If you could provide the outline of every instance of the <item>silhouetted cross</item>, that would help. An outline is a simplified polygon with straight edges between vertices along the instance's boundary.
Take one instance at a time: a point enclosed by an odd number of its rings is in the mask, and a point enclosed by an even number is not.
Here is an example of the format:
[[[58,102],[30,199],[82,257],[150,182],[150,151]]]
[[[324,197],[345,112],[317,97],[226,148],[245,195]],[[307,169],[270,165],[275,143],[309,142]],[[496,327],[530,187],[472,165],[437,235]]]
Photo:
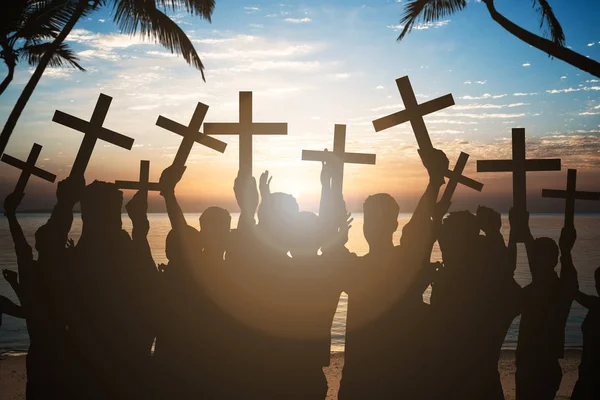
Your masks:
[[[549,198],[559,198],[566,199],[564,226],[567,227],[574,228],[574,216],[575,200],[600,200],[600,192],[596,192],[576,191],[576,187],[577,169],[568,169],[566,190],[542,189],[542,197]]]
[[[9,155],[4,154],[0,160],[14,167],[22,170],[21,174],[15,188],[14,193],[23,194],[31,174],[50,182],[54,182],[56,178],[56,175],[41,169],[35,166],[37,160],[42,148],[40,144],[35,143],[32,148],[26,162],[24,162]]]
[[[469,158],[469,154],[461,152],[459,157],[455,165],[454,170],[450,171],[450,176],[440,202],[444,206],[446,211],[450,207],[451,201],[455,191],[459,183],[478,191],[482,191],[483,184],[467,177],[462,175],[468,159]]]
[[[415,136],[419,147],[422,152],[427,152],[433,148],[433,146],[424,121],[423,116],[453,105],[455,104],[452,95],[448,94],[436,99],[420,104],[418,104],[408,76],[404,76],[395,80],[404,104],[405,109],[400,111],[373,121],[373,125],[376,132],[410,121]]]
[[[149,173],[150,161],[146,160],[140,160],[140,177],[139,182],[133,181],[123,181],[119,180],[115,181],[115,185],[120,189],[131,190],[136,190],[144,192],[146,197],[148,191],[161,191],[159,183],[149,182]]]
[[[126,149],[131,150],[134,139],[123,135],[103,127],[102,127],[113,97],[102,94],[100,94],[91,118],[89,122],[78,118],[57,110],[53,117],[53,121],[84,133],[84,138],[72,167],[70,176],[83,176],[89,162],[97,140],[100,139]]]
[[[254,123],[252,117],[252,92],[239,92],[239,123],[204,123],[204,133],[210,135],[239,135],[239,165],[240,175],[252,176],[252,136],[260,134],[283,135],[287,135],[287,123]]]
[[[203,145],[222,153],[225,151],[227,144],[219,140],[206,135],[199,131],[208,110],[209,106],[199,102],[198,103],[188,127],[161,116],[157,118],[156,125],[184,137],[177,152],[174,160],[173,165],[180,167],[184,166],[195,142]]]
[[[332,184],[333,189],[337,191],[342,194],[343,184],[344,163],[363,164],[375,165],[376,161],[376,154],[354,153],[348,153],[345,151],[346,139],[346,125],[336,124],[334,130],[334,146],[332,152],[326,151],[302,150],[302,160],[313,161],[318,161],[332,163],[334,167],[333,169]]]
[[[521,215],[525,213],[527,209],[526,192],[526,171],[557,171],[561,170],[561,159],[526,159],[525,132],[525,128],[512,128],[512,160],[477,160],[477,172],[512,172],[513,176],[513,206],[516,212]]]

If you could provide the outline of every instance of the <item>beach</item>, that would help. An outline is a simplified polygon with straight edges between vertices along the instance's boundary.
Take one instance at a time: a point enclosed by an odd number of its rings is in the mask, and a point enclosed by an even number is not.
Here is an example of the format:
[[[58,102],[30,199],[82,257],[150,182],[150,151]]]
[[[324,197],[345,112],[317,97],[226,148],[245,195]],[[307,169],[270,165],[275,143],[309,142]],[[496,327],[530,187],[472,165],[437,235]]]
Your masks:
[[[0,395],[3,400],[25,400],[26,373],[25,368],[25,355],[14,356],[5,355],[0,357]],[[581,351],[576,349],[567,349],[565,353],[565,357],[561,362],[563,377],[556,399],[569,399],[578,376],[577,368],[581,357]],[[515,352],[511,350],[503,350],[499,362],[498,368],[500,372],[506,400],[515,399]],[[332,352],[330,366],[324,369],[329,383],[329,388],[327,400],[336,400],[338,393],[344,359],[343,352]],[[448,398],[453,398],[449,394]]]

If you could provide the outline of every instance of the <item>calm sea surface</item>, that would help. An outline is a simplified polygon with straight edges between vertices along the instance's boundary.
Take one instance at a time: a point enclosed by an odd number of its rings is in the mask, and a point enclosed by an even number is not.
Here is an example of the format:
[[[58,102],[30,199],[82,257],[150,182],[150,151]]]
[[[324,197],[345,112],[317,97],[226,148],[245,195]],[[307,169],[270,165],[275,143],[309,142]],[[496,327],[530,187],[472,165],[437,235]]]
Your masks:
[[[580,289],[587,294],[595,294],[593,274],[595,269],[600,263],[600,215],[579,215],[576,219],[578,234],[577,242],[573,251],[575,264],[579,274]],[[21,321],[5,315],[0,330],[0,351],[25,351],[28,346],[28,338],[25,324]],[[166,214],[149,214],[150,226],[149,240],[156,263],[166,262],[165,251],[165,238],[171,227]],[[563,220],[562,215],[533,215],[530,222],[534,237],[547,236],[558,240]],[[581,337],[580,326],[587,311],[574,301],[566,329],[566,347],[581,347]],[[16,258],[6,219],[2,218],[0,222],[0,269],[5,268],[16,269]],[[342,294],[332,328],[332,350],[343,350],[345,329],[347,298]],[[363,214],[356,214],[349,237],[348,248],[359,255],[365,254],[369,250],[362,234]],[[19,219],[30,244],[34,244],[33,236],[36,229],[47,221],[49,214],[21,214]],[[524,248],[520,246],[516,274],[516,279],[522,287],[531,281]],[[504,344],[504,348],[515,348],[518,331],[519,318],[516,318],[508,332]],[[0,293],[16,301],[16,297],[6,281],[0,278]],[[76,215],[70,236],[77,241],[81,231],[81,219]],[[198,227],[199,214],[185,214],[190,225]],[[401,214],[399,220],[400,228],[410,219],[410,214]],[[124,214],[123,219],[124,229],[131,231],[131,221]],[[503,235],[508,239],[508,220],[503,216]],[[435,247],[432,257],[432,262],[441,260],[439,249]],[[401,229],[395,234],[395,243],[398,243]],[[233,224],[235,227],[238,215],[233,215]],[[428,301],[430,291],[426,291],[424,298]]]

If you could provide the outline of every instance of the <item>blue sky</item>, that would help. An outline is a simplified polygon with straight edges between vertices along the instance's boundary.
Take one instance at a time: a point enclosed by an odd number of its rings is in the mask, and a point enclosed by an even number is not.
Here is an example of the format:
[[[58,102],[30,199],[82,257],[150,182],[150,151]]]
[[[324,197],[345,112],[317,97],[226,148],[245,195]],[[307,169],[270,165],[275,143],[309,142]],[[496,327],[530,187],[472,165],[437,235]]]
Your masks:
[[[55,108],[88,120],[99,93],[115,97],[105,125],[136,139],[132,152],[99,143],[86,175],[87,180],[135,179],[140,159],[151,159],[151,176],[154,180],[172,160],[181,139],[153,125],[159,114],[187,124],[198,100],[211,106],[206,121],[236,121],[238,90],[253,90],[255,121],[289,122],[288,137],[255,137],[255,174],[266,168],[274,174],[273,189],[294,193],[306,208],[314,208],[319,191],[319,164],[300,161],[301,150],[332,147],[334,123],[348,124],[347,151],[377,153],[377,166],[350,166],[346,168],[345,191],[351,207],[357,208],[367,194],[386,191],[409,203],[425,187],[425,173],[416,154],[416,143],[408,124],[375,134],[370,121],[403,108],[394,80],[408,74],[420,102],[452,92],[457,105],[425,118],[434,144],[446,152],[452,164],[462,150],[472,155],[466,172],[487,185],[479,196],[461,188],[457,193],[457,203],[469,205],[510,197],[510,174],[476,174],[474,160],[510,157],[510,128],[526,127],[529,157],[561,157],[565,168],[578,168],[581,188],[600,190],[600,81],[519,41],[491,20],[483,4],[473,0],[465,10],[435,24],[421,24],[401,42],[396,42],[403,3],[395,1],[258,1],[218,1],[211,23],[179,13],[172,16],[191,37],[206,67],[207,83],[203,83],[199,73],[159,46],[120,34],[111,19],[110,8],[99,11],[77,25],[68,39],[88,71],[84,73],[66,68],[48,70],[30,102],[7,149],[7,153],[24,159],[34,141],[43,145],[41,165],[62,177],[67,176],[82,135],[50,121]],[[237,170],[237,138],[219,137],[230,144],[224,156],[196,145],[180,192],[183,199],[199,209],[214,202],[232,204],[231,186]],[[568,47],[600,61],[600,29],[597,23],[600,7],[598,1],[551,2],[565,32]],[[518,24],[538,34],[540,23],[529,2],[503,0],[495,2],[498,10]],[[20,65],[13,83],[0,100],[0,118],[5,119],[30,75],[29,66]],[[541,187],[563,188],[565,172],[529,174],[530,198],[536,203]],[[34,206],[54,189],[52,185],[32,180],[26,205]],[[0,169],[0,190],[8,193],[19,174],[6,165]]]

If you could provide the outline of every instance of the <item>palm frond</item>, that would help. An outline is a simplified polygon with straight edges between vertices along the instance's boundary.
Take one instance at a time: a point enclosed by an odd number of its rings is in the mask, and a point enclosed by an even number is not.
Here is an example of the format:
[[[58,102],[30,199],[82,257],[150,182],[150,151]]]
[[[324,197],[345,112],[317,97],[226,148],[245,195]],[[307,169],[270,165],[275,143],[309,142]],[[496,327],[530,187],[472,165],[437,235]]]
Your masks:
[[[113,18],[122,32],[131,35],[139,33],[143,36],[154,40],[166,48],[173,53],[182,55],[186,62],[201,71],[202,79],[205,80],[204,67],[191,41],[180,27],[164,13],[156,8],[155,0],[122,0],[116,2],[113,11]]]
[[[79,59],[72,49],[65,43],[61,43],[54,53],[48,65],[52,67],[61,67],[67,65],[69,65],[81,71],[85,71],[85,69],[78,63]],[[22,54],[27,57],[28,63],[33,66],[37,66],[42,57],[51,46],[51,43],[44,43],[32,46],[21,49]]]
[[[532,6],[540,15],[540,28],[545,30],[544,34],[549,37],[554,42],[562,46],[565,44],[565,36],[563,30],[550,5],[547,0],[533,0]]]
[[[199,16],[207,21],[211,22],[211,17],[215,7],[215,0],[157,0],[157,2],[161,8],[167,11],[169,10],[174,11],[180,8],[184,9],[189,13],[193,15]]]
[[[420,21],[427,23],[431,23],[436,22],[445,17],[453,14],[464,9],[467,4],[467,0],[414,0],[407,3],[404,8],[404,12],[400,20],[400,26],[404,26],[397,40],[402,40],[413,28],[415,24]]]

